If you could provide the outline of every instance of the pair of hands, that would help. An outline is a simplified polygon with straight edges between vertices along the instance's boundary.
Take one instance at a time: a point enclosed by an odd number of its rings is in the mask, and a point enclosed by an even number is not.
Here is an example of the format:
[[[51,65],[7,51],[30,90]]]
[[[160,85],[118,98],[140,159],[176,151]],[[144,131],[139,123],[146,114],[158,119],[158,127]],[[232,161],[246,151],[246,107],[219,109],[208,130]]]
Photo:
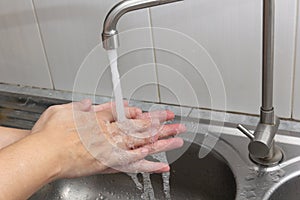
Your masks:
[[[184,125],[176,124],[163,125],[162,122],[174,119],[174,114],[169,111],[157,111],[149,113],[144,113],[139,109],[135,107],[129,107],[125,103],[125,110],[128,121],[121,123],[115,121],[114,105],[110,103],[94,106],[89,99],[84,101],[50,107],[44,112],[31,131],[31,134],[41,135],[42,138],[48,141],[49,151],[58,157],[59,172],[56,178],[67,178],[85,176],[98,173],[108,173],[127,172],[131,173],[146,172],[160,173],[169,171],[169,167],[168,163],[153,162],[145,159],[146,156],[160,152],[171,150],[183,146],[183,139],[170,137],[185,131],[186,129]]]

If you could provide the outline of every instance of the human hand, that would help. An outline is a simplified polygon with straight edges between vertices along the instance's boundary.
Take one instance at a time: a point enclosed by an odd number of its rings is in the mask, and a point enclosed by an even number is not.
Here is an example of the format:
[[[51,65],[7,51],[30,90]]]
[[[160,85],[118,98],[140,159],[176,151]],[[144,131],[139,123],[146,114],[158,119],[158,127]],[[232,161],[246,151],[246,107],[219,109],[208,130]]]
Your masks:
[[[25,130],[13,128],[4,127],[0,126],[0,150],[22,139],[30,134],[30,130]]]
[[[144,159],[147,155],[180,147],[183,143],[182,139],[176,138],[162,139],[164,138],[185,131],[185,127],[179,124],[175,125],[165,125],[161,126],[161,123],[174,118],[174,114],[167,111],[162,111],[150,113],[142,113],[140,109],[132,107],[126,107],[126,115],[130,120],[126,123],[130,123],[129,135],[124,128],[124,124],[120,124],[114,120],[114,114],[110,104],[106,104],[97,106],[92,106],[90,101],[79,102],[51,107],[45,111],[32,130],[32,134],[40,134],[45,140],[49,141],[49,153],[57,154],[58,158],[57,163],[60,167],[60,171],[56,178],[60,178],[84,176],[97,173],[114,173],[119,171],[134,172],[163,172],[169,170],[169,166],[165,163],[151,162]]]

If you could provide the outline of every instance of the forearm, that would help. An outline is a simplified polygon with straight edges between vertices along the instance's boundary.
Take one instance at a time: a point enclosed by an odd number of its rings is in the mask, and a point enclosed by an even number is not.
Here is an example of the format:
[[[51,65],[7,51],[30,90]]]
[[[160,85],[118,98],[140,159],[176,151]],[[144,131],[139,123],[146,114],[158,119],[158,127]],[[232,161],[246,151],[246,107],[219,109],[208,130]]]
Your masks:
[[[0,150],[5,147],[29,135],[30,133],[30,131],[29,130],[25,130],[12,128],[2,127],[0,125]]]
[[[26,199],[29,197],[42,186],[54,180],[58,174],[60,170],[59,165],[57,165],[59,157],[55,149],[50,146],[49,142],[44,139],[41,135],[37,134],[33,134],[1,150],[0,151],[0,199],[19,199]]]

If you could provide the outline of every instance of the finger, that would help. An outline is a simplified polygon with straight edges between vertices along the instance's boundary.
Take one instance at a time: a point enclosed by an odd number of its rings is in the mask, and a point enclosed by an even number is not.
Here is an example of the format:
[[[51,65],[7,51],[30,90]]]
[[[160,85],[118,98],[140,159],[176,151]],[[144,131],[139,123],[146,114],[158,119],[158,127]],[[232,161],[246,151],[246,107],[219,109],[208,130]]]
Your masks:
[[[131,163],[133,163],[139,161],[143,159],[148,155],[149,155],[149,149],[145,148],[140,148],[132,150],[127,150],[119,149],[115,155],[115,163],[114,165],[110,165],[110,167],[115,166],[123,166],[128,165]]]
[[[158,139],[158,134],[154,135],[151,131],[141,133],[133,131],[133,128],[130,128],[132,125],[128,126],[130,127],[126,127],[126,123],[120,123],[118,126],[118,123],[113,123],[109,124],[109,127],[100,123],[101,128],[106,131],[103,131],[108,139],[110,140],[112,144],[120,148],[121,149],[128,150],[132,150],[143,146],[144,145],[151,144],[157,141]]]
[[[107,109],[99,112],[96,112],[98,117],[103,120],[111,122],[117,121],[117,119],[116,114],[111,110]],[[142,112],[139,108],[133,107],[126,107],[125,110],[125,114],[127,119],[135,119],[136,117],[142,113]]]
[[[98,156],[96,155],[95,157],[98,161],[104,165],[109,168],[114,168],[114,170],[116,166],[125,166],[135,162],[139,161],[143,159],[147,156],[149,155],[149,150],[146,148],[140,148],[132,150],[125,150],[116,146],[109,151],[107,151]]]
[[[175,114],[171,111],[167,110],[162,110],[164,111],[155,111],[143,113],[136,118],[141,119],[157,119],[161,122],[172,120],[175,118]]]
[[[128,107],[126,108],[125,109],[125,113],[127,118],[130,119],[135,119],[140,115],[142,114],[142,110],[140,108],[134,107]]]
[[[159,129],[157,129],[157,132],[152,132],[154,131],[150,129],[147,131],[141,132],[133,131],[131,132],[126,140],[127,146],[129,148],[134,148],[143,146],[148,144],[152,144],[154,143],[160,139],[176,135],[180,133],[182,133],[186,131],[186,129],[185,125],[181,124],[171,124],[169,125],[165,125],[163,126]]]
[[[151,127],[155,127],[154,126],[150,120],[148,119],[132,119],[134,120],[130,120],[129,123],[128,123],[124,125],[130,126],[132,134],[133,133],[135,133],[140,134],[144,132],[147,132]]]
[[[108,109],[111,110],[115,109],[116,105],[116,103],[114,102],[108,102],[103,104],[97,105],[92,106],[92,109],[91,110],[95,112],[97,112]],[[125,107],[129,106],[128,105],[128,101],[123,101],[124,108]]]
[[[159,138],[165,138],[171,136],[178,135],[176,134],[182,133],[186,131],[186,126],[182,124],[170,124],[166,125],[163,125],[158,132]]]
[[[128,164],[130,165],[121,166],[114,168],[116,170],[128,173],[144,173],[142,172],[151,173],[159,173],[168,172],[170,169],[169,165],[165,163],[148,161],[149,160],[143,160]]]
[[[149,152],[149,154],[154,154],[162,152],[164,152],[179,148],[183,146],[184,142],[182,138],[169,138],[171,139],[159,140],[152,144],[149,144],[142,147],[144,148],[148,148]]]

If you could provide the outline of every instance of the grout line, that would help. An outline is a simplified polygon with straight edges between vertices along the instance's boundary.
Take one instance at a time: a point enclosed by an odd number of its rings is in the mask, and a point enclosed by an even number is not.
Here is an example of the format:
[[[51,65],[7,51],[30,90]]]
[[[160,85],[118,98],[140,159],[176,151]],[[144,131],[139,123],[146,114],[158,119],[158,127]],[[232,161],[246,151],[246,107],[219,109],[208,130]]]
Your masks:
[[[50,98],[55,101],[56,100],[67,100],[72,101],[72,96],[71,92],[55,91],[51,91],[51,89],[47,89],[43,90],[43,89],[27,87],[23,87],[11,85],[1,84],[0,82],[0,92],[1,96],[9,96],[10,92],[12,95],[21,96],[17,94],[29,95],[29,97],[43,97]],[[251,116],[244,114],[240,114],[238,117],[233,115],[228,115],[228,118],[224,119],[224,121],[217,116],[221,115],[214,115],[213,111],[209,111],[210,115],[215,117],[209,117],[200,115],[196,117],[193,117],[185,115],[181,112],[181,115],[177,112],[176,116],[181,116],[183,119],[193,123],[206,123],[207,125],[211,124],[211,121],[218,122],[225,122],[225,127],[231,128],[229,130],[235,129],[235,125],[241,122],[255,129],[258,119],[259,121],[259,116]],[[282,119],[281,124],[279,128],[280,132],[284,133],[290,136],[294,134],[299,134],[300,126],[300,121],[292,120],[288,120]],[[101,104],[109,101],[112,99],[102,96],[98,96],[94,99],[94,103]],[[76,98],[81,100],[84,96],[85,99],[87,96],[83,94],[78,94]],[[143,108],[143,104],[144,105],[150,104],[142,101],[136,101],[140,103],[139,107]],[[200,112],[204,112],[201,109]]]
[[[82,93],[74,93],[70,91],[55,90],[47,88],[41,88],[25,86],[15,85],[11,84],[3,83],[0,82],[0,93],[5,92],[19,94],[29,95],[42,97],[51,98],[62,100],[71,100],[69,101],[75,100],[72,98],[76,96],[75,101],[79,101],[83,99],[84,98],[95,98],[95,103],[102,103],[107,102],[111,100],[111,97],[100,95],[93,96],[92,94]],[[183,108],[187,108],[191,109],[187,117],[192,117],[190,116],[193,110],[198,110],[206,112],[214,113],[215,112],[220,112],[224,113],[231,115],[231,114],[236,115],[241,115],[247,117],[254,117],[258,118],[259,116],[257,115],[237,112],[231,111],[213,110],[205,108],[194,107],[186,106],[182,106],[173,104],[159,103],[159,105],[161,105],[174,106],[178,108],[182,107]],[[300,120],[285,118],[281,117],[280,119],[284,121],[288,121],[297,123],[298,121],[300,124]],[[144,104],[158,104],[155,102],[145,101],[141,100],[133,100],[135,101]]]
[[[187,117],[190,117],[191,114],[194,109],[195,108],[191,108],[188,114],[187,113]]]
[[[298,41],[300,38],[298,37],[299,29],[299,0],[297,0],[296,3],[296,13],[295,30],[295,35],[294,52],[293,69],[292,83],[292,87],[291,110],[291,117],[293,120],[294,116],[295,101],[296,87],[296,66],[298,62],[297,56],[298,46]]]
[[[55,85],[53,79],[53,74],[51,73],[49,60],[48,56],[46,52],[46,47],[44,41],[43,35],[42,34],[40,24],[37,13],[36,8],[34,1],[35,0],[31,0],[34,16],[37,23],[38,32],[39,32],[41,42],[43,50],[43,51],[47,65],[48,73],[49,73],[52,86],[52,87],[55,91]]]
[[[161,95],[160,85],[158,69],[157,60],[157,55],[154,43],[154,34],[153,30],[152,15],[151,8],[149,8],[148,11],[149,20],[151,36],[151,40],[153,49],[153,55],[155,67],[156,78],[157,84],[157,89],[159,101],[160,104],[162,102]]]

